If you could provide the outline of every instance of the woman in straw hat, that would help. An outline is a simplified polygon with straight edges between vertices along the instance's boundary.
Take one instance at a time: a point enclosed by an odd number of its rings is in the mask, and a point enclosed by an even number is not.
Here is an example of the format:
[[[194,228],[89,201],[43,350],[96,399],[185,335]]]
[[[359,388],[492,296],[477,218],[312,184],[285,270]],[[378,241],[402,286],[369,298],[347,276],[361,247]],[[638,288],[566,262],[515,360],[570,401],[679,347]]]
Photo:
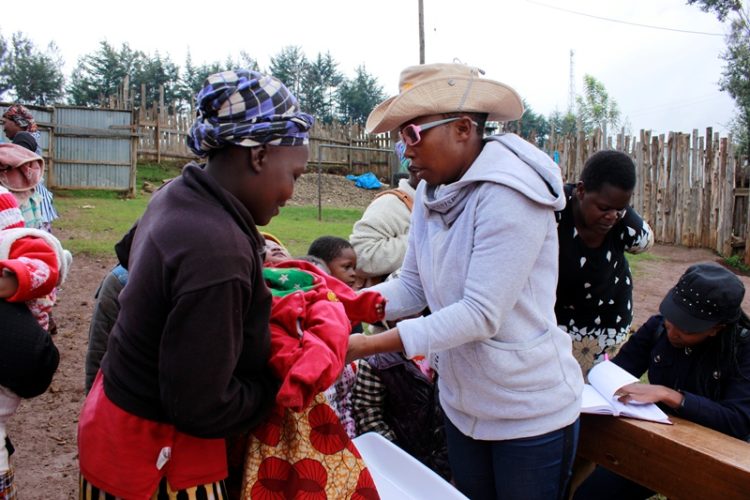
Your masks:
[[[119,297],[121,307],[98,374],[82,408],[78,430],[81,498],[226,498],[223,481],[227,477],[226,438],[260,423],[272,406],[279,385],[268,366],[270,347],[269,321],[272,296],[262,277],[264,240],[256,226],[266,225],[292,195],[295,181],[302,173],[308,160],[308,131],[314,119],[300,110],[296,99],[279,80],[253,71],[235,70],[209,76],[197,96],[198,113],[187,143],[198,156],[208,157],[205,165],[187,164],[181,175],[155,194],[135,230],[128,258],[128,282]]]
[[[429,306],[432,315],[401,321],[397,327],[375,336],[354,335],[350,339],[349,358],[358,358],[382,352],[403,351],[409,358],[438,356],[440,402],[445,412],[450,461],[457,487],[470,498],[560,498],[565,490],[577,442],[582,375],[572,354],[570,337],[556,326],[554,307],[557,272],[557,236],[554,212],[565,204],[560,171],[550,158],[517,136],[509,134],[483,138],[484,122],[517,120],[524,113],[520,96],[509,86],[481,77],[479,69],[459,64],[432,64],[405,68],[400,77],[400,93],[377,106],[368,117],[367,129],[375,134],[397,129],[407,146],[405,154],[421,180],[416,193],[408,247],[400,278],[374,287],[387,298],[386,319],[410,316]]]

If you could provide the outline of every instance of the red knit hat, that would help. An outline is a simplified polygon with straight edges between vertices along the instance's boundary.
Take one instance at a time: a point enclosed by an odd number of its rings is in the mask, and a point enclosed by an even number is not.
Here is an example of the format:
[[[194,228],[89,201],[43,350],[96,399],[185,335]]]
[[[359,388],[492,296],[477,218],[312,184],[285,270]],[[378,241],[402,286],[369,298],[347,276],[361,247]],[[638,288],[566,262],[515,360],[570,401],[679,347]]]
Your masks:
[[[0,186],[0,230],[16,228],[23,228],[25,225],[24,220],[17,201],[14,195],[4,187]]]

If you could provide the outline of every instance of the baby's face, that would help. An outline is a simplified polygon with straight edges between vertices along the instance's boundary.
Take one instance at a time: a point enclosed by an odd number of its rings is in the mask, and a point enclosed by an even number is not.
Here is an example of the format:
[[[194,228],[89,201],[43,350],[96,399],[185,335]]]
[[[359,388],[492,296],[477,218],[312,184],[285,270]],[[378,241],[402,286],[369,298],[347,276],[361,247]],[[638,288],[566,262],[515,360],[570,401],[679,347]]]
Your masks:
[[[357,258],[353,248],[343,248],[337,257],[327,263],[331,271],[331,275],[350,286],[350,287],[354,287],[356,280],[356,270]]]
[[[265,252],[266,250],[265,261],[263,261],[267,264],[274,264],[291,259],[291,256],[287,250],[276,242],[270,239],[266,239]]]

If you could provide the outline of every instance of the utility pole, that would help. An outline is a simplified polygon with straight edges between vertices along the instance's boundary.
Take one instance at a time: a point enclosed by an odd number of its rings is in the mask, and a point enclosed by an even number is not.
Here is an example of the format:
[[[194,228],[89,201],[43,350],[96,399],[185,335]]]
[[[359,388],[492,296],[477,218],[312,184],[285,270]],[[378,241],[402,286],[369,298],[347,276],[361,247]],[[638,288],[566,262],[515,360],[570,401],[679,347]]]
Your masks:
[[[418,7],[419,13],[418,17],[419,23],[419,43],[420,57],[419,64],[425,64],[425,51],[424,28],[424,4],[423,0],[418,0]]]
[[[568,113],[573,113],[575,102],[575,87],[574,64],[574,51],[572,48],[570,51],[569,76],[569,85],[568,108]]]

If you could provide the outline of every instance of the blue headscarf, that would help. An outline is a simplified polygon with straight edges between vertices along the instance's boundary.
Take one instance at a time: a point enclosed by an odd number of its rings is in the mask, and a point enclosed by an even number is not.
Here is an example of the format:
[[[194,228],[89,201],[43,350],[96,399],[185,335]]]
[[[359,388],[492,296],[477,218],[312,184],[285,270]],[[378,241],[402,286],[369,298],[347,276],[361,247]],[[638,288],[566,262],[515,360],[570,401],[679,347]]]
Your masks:
[[[274,77],[243,69],[238,69],[209,75],[196,98],[197,117],[191,128],[186,144],[199,156],[206,156],[210,150],[222,148],[230,144],[247,147],[252,147],[264,144],[290,146],[308,144],[308,131],[315,121],[311,115],[301,112],[298,102],[283,83]]]

